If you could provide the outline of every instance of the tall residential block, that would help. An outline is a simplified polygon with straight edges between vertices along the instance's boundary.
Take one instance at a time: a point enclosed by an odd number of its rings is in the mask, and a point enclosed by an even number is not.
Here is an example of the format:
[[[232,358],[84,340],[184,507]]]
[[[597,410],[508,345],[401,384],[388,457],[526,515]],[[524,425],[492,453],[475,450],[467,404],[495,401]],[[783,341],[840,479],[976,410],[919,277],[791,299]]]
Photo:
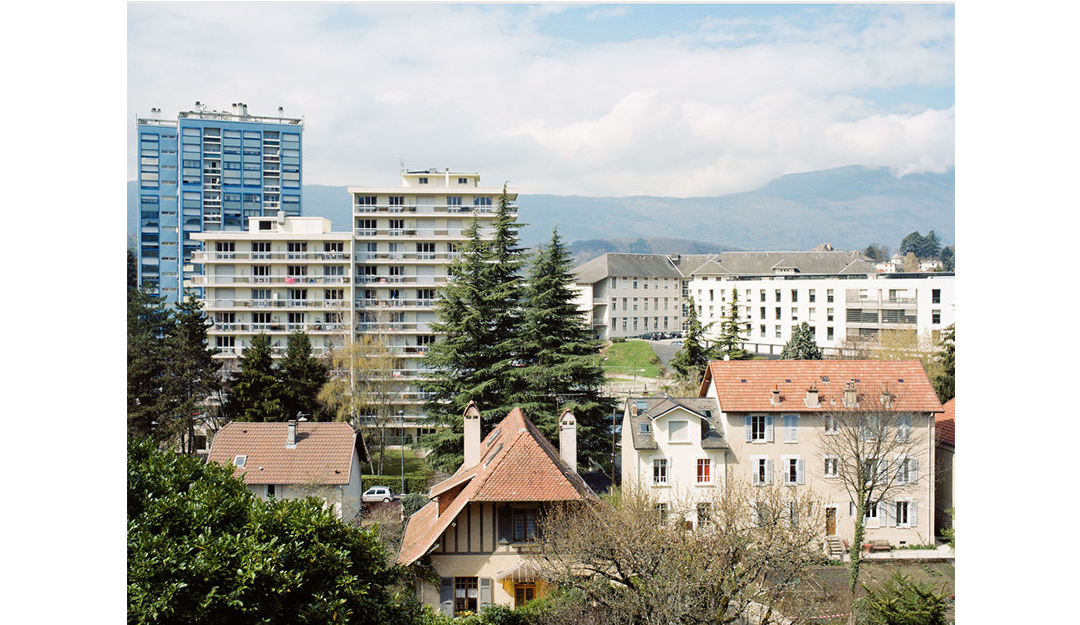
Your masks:
[[[139,283],[165,298],[167,305],[175,305],[181,297],[185,278],[201,273],[201,267],[190,264],[193,252],[202,249],[200,241],[191,235],[201,232],[237,232],[243,230],[252,216],[301,215],[302,155],[303,119],[284,117],[279,107],[277,117],[249,115],[246,103],[233,103],[231,112],[210,110],[197,101],[195,110],[180,112],[176,119],[161,119],[160,109],[153,109],[149,118],[137,117],[139,221],[137,249]]]
[[[203,231],[192,238],[205,244],[205,250],[193,254],[193,263],[203,271],[189,278],[188,286],[205,290],[202,298],[214,324],[209,333],[211,342],[220,349],[219,358],[234,362],[260,331],[269,335],[276,354],[283,354],[289,333],[299,328],[309,333],[314,351],[324,353],[352,337],[368,334],[382,337],[396,358],[392,372],[406,437],[416,435],[425,397],[419,385],[428,372],[422,361],[429,346],[440,338],[430,325],[435,321],[438,289],[447,283],[447,269],[466,240],[465,231],[475,218],[484,240],[492,240],[501,187],[481,188],[479,174],[429,170],[403,172],[401,187],[350,187],[353,226],[350,232],[331,232],[329,220],[316,217],[263,216],[249,219],[247,231]],[[511,210],[516,213],[517,190],[506,190]]]

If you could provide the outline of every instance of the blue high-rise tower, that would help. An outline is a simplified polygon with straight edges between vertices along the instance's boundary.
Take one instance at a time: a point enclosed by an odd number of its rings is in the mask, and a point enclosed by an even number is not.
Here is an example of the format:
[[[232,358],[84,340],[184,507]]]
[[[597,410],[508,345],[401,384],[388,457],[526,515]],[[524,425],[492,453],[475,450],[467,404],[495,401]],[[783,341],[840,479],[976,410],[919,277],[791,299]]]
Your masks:
[[[277,117],[249,116],[246,103],[233,103],[231,112],[209,110],[197,101],[196,110],[179,113],[176,120],[160,120],[160,109],[152,109],[150,118],[137,118],[139,178],[138,282],[164,297],[169,307],[176,304],[183,293],[184,279],[202,272],[202,265],[191,265],[192,253],[201,249],[201,243],[192,239],[190,234],[205,231],[239,231],[245,229],[249,216],[301,215],[303,118],[285,118],[280,107]]]

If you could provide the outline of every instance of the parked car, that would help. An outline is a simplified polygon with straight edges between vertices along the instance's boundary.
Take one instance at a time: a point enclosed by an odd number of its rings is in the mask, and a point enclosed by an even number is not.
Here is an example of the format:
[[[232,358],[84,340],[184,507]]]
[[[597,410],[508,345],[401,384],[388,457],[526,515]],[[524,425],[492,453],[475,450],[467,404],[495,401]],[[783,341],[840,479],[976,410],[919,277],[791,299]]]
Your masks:
[[[394,499],[394,496],[389,487],[379,486],[373,486],[362,494],[362,502],[388,502]]]

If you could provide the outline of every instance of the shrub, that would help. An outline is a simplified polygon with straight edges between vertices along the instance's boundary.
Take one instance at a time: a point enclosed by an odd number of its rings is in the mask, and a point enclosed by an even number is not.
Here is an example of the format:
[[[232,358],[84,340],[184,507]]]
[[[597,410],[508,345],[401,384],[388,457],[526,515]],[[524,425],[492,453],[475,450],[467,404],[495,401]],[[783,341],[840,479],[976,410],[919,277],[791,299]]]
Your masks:
[[[401,475],[362,475],[362,490],[366,490],[374,486],[385,486],[390,488],[393,492],[397,492],[401,487]],[[428,490],[428,477],[422,473],[405,473],[405,485],[406,493],[426,493]]]
[[[874,625],[945,625],[949,596],[944,591],[935,589],[932,584],[915,582],[897,571],[890,580],[885,583],[879,591],[862,584],[867,595],[858,601],[861,621]]]

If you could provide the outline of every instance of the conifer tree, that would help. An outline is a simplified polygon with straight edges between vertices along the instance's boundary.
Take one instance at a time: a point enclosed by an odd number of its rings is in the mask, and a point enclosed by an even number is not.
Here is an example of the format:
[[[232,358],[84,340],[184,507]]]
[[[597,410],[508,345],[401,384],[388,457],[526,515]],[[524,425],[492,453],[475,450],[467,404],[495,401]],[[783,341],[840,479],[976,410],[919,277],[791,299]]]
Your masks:
[[[744,325],[739,320],[738,290],[733,287],[730,307],[722,319],[720,327],[720,336],[715,347],[717,357],[725,357],[729,360],[738,360],[751,359],[752,355],[741,347],[744,339],[739,335]]]
[[[588,328],[574,301],[572,259],[556,230],[549,245],[539,245],[532,264],[523,302],[524,325],[521,331],[518,358],[523,366],[518,369],[521,387],[513,400],[550,440],[558,441],[558,419],[564,409],[571,409],[577,421],[579,463],[584,464],[587,460],[610,461],[611,441],[607,428],[614,405],[613,399],[600,395],[604,377],[598,356],[601,343],[592,339]]]
[[[475,401],[482,413],[482,430],[486,431],[512,409],[512,398],[519,387],[517,352],[521,322],[522,250],[517,245],[517,227],[511,214],[506,186],[499,200],[492,241],[483,241],[478,223],[475,219],[465,233],[468,238],[459,257],[448,267],[448,282],[441,290],[437,304],[437,321],[432,324],[433,331],[445,334],[425,355],[425,366],[436,370],[424,384],[424,389],[430,394],[425,405],[426,425],[447,427],[424,437],[422,444],[432,451],[427,462],[438,468],[453,470],[462,463],[462,414],[470,401]]]
[[[942,332],[939,344],[941,350],[935,354],[935,359],[940,366],[939,371],[932,377],[932,383],[940,401],[944,403],[955,397],[955,324],[951,324]]]
[[[207,329],[209,322],[200,301],[189,293],[185,293],[185,297],[177,304],[174,315],[175,323],[163,342],[167,354],[165,391],[169,399],[172,419],[171,428],[174,434],[185,440],[187,453],[194,454],[194,425],[195,415],[203,411],[206,401],[218,388],[221,382],[219,375],[221,364],[212,357],[216,351],[208,346]]]
[[[164,300],[141,288],[128,289],[127,318],[127,395],[128,430],[130,435],[139,437],[152,436],[159,439],[167,435],[165,431],[156,431],[155,423],[164,418],[169,412],[164,391],[166,358],[163,339],[171,330],[173,322],[171,314],[164,306]]]
[[[781,354],[781,359],[786,360],[822,360],[822,352],[816,343],[816,339],[812,330],[807,322],[802,322],[799,326],[795,327],[792,333],[791,339],[785,345]]]
[[[683,346],[671,361],[671,366],[683,380],[694,382],[700,381],[709,361],[716,358],[716,346],[706,347],[704,334],[708,326],[703,327],[699,320],[696,305],[691,296],[688,300],[687,335],[683,342]]]
[[[288,338],[286,353],[279,363],[277,372],[282,410],[289,420],[295,418],[298,413],[303,413],[309,420],[323,420],[325,416],[317,399],[320,391],[329,378],[329,370],[327,364],[313,355],[310,339],[306,333],[297,329]]]
[[[289,418],[284,411],[279,389],[279,385],[273,363],[271,347],[269,337],[264,333],[258,333],[240,357],[238,370],[232,376],[227,408],[231,418],[241,421],[283,421]]]

